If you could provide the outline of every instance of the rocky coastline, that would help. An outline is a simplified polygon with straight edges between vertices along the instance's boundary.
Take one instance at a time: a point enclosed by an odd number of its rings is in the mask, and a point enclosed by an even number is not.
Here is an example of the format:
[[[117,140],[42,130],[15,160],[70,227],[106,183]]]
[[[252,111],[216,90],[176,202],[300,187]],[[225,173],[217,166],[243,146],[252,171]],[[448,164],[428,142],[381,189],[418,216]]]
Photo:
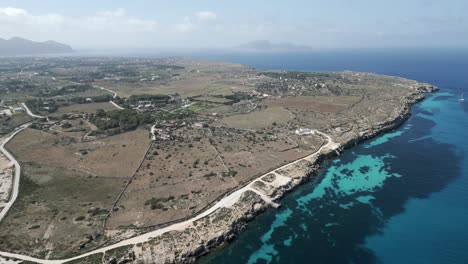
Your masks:
[[[193,263],[202,256],[234,240],[250,221],[270,207],[279,207],[278,201],[287,193],[293,190],[298,186],[316,177],[324,160],[331,159],[337,156],[342,152],[364,141],[392,130],[403,124],[411,114],[411,106],[424,99],[426,94],[437,90],[437,88],[426,84],[417,83],[413,88],[413,92],[404,97],[400,98],[398,106],[389,114],[387,119],[376,122],[365,122],[356,127],[349,133],[334,136],[332,131],[317,132],[324,138],[325,142],[317,152],[276,169],[257,178],[241,188],[232,192],[225,196],[213,206],[192,219],[163,227],[153,231],[128,238],[124,242],[122,237],[116,241],[108,241],[108,246],[65,260],[41,260],[37,263],[110,263],[114,264],[133,263]],[[331,133],[332,137],[325,133]],[[10,255],[14,260],[14,254]]]
[[[401,126],[411,116],[411,106],[424,99],[426,94],[436,91],[436,87],[425,84],[415,88],[415,92],[408,97],[401,99],[401,106],[394,111],[389,119],[363,130],[353,137],[342,138],[336,148],[325,148],[317,153],[285,166],[257,179],[250,184],[253,190],[244,191],[239,199],[230,207],[219,208],[211,214],[194,221],[192,226],[188,226],[181,230],[170,231],[153,238],[149,241],[134,246],[116,250],[116,252],[106,252],[105,260],[110,263],[194,263],[198,258],[231,241],[245,228],[248,222],[274,204],[266,202],[257,192],[261,192],[273,201],[278,201],[288,192],[292,191],[298,186],[310,180],[316,176],[324,160],[336,157],[343,151],[371,138],[375,137]]]

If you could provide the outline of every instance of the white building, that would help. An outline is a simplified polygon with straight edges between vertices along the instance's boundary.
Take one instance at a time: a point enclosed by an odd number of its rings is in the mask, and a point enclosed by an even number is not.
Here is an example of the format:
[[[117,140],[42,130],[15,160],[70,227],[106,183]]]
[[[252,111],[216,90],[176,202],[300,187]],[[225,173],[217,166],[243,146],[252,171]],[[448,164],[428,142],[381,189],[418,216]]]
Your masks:
[[[315,134],[315,130],[310,129],[306,128],[298,128],[300,129],[296,129],[295,133],[298,135],[313,135]]]
[[[12,110],[16,113],[21,113],[26,111],[23,109],[24,108],[19,107],[15,108]]]

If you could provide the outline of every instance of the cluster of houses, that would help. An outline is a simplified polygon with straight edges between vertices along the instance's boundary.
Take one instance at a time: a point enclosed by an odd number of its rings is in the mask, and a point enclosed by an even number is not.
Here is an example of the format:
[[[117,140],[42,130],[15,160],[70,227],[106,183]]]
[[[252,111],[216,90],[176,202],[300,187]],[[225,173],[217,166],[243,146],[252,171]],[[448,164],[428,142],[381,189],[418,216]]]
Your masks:
[[[136,105],[132,105],[132,108],[135,110],[140,111],[142,112],[151,110],[155,109],[155,105],[149,100],[139,100],[137,104]]]
[[[131,105],[132,109],[142,112],[147,111],[153,110],[156,108],[156,104],[153,101],[149,100],[140,100],[135,104]],[[176,98],[173,96],[169,95],[170,99],[169,97],[168,103],[171,103],[176,101]]]
[[[16,100],[4,99],[0,101],[0,107],[2,107],[4,108],[0,108],[0,116],[10,116],[14,113],[24,113],[25,111],[25,109],[21,107],[17,107],[17,102]]]
[[[152,140],[156,140],[167,141],[172,139],[171,137],[170,130],[166,128],[155,128],[155,126],[154,125],[151,129],[151,134]]]
[[[172,140],[173,138],[172,133],[173,135],[173,131],[181,127],[183,127],[187,124],[185,122],[179,123],[175,121],[164,121],[156,124],[151,127],[151,136],[152,140],[160,140],[165,141]]]

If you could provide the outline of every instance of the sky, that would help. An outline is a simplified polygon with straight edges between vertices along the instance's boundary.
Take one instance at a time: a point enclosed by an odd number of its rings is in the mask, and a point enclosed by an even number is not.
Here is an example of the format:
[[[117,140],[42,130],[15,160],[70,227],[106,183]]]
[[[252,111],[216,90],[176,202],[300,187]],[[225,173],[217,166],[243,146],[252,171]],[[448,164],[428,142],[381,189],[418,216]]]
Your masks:
[[[0,0],[0,38],[8,38],[18,36],[38,41],[53,40],[70,44],[76,49],[108,48],[113,49],[148,49],[167,48],[182,49],[205,48],[231,48],[247,42],[259,40],[268,40],[274,42],[289,42],[318,49],[412,47],[468,47],[468,0],[279,0],[239,0],[235,1],[219,0],[92,0]]]

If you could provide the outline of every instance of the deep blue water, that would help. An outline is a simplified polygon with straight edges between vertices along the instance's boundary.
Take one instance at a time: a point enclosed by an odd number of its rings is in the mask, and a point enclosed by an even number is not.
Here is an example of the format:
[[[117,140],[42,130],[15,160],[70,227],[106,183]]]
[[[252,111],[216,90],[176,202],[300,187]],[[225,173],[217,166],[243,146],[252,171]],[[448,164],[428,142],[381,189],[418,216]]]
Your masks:
[[[346,152],[338,158],[325,164],[324,168],[315,180],[302,186],[284,198],[280,209],[270,209],[253,220],[234,242],[202,259],[201,263],[460,263],[468,263],[468,155],[468,102],[458,101],[462,89],[468,96],[468,52],[435,50],[398,50],[400,51],[339,52],[288,54],[236,54],[200,55],[195,57],[239,62],[263,69],[275,69],[317,71],[356,70],[402,76],[438,85],[441,90],[413,108],[413,116],[397,130],[366,142]]]

